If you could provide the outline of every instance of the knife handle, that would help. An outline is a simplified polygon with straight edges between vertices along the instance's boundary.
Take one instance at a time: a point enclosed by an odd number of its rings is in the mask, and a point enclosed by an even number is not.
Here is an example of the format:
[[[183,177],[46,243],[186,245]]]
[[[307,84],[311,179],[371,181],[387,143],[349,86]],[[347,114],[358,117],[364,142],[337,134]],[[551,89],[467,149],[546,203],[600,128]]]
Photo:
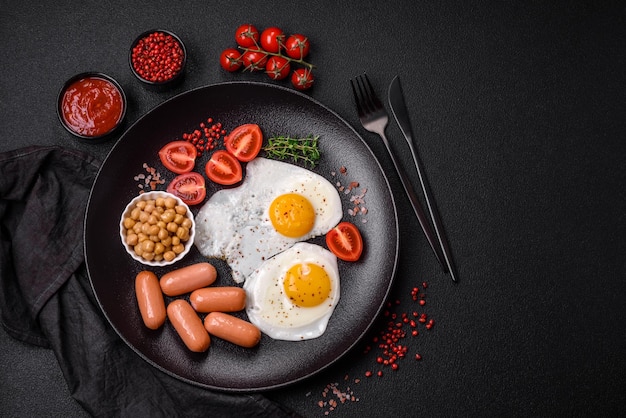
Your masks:
[[[391,149],[388,141],[383,130],[379,134],[390,156],[396,171],[400,177],[401,183],[408,197],[414,211],[417,217],[421,227],[436,257],[444,270],[446,274],[448,271],[448,265],[445,260],[440,246],[422,207],[407,175],[398,162]]]

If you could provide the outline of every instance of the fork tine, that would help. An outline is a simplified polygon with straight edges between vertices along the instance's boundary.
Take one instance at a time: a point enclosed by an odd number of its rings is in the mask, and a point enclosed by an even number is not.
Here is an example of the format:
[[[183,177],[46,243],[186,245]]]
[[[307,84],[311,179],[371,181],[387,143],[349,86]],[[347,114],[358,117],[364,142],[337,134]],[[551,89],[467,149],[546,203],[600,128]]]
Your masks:
[[[357,92],[357,88],[355,86],[356,83],[355,80],[351,79],[350,82],[351,85],[354,98],[356,104],[359,117],[363,117],[365,113],[362,106],[361,102],[361,98]]]
[[[368,89],[363,78],[367,76],[365,74],[356,77],[358,91],[360,92],[361,101],[361,105],[364,109],[364,113],[367,114],[371,113],[375,110],[373,102],[371,98],[371,93]]]
[[[372,110],[375,110],[383,107],[382,104],[378,98],[368,77],[364,72],[363,77],[364,81],[366,82],[363,82],[367,95],[372,106]],[[367,84],[367,86],[364,85]]]

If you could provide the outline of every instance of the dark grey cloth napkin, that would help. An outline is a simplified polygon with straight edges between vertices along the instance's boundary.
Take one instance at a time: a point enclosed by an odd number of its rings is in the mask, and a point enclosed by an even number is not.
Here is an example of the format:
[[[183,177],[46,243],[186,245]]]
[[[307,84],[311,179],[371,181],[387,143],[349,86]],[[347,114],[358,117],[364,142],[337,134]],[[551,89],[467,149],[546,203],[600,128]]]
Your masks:
[[[53,147],[30,147],[0,154],[0,308],[3,326],[10,335],[24,342],[50,348],[55,353],[71,394],[93,416],[181,416],[294,417],[298,415],[258,394],[234,394],[206,390],[171,377],[148,364],[123,342],[108,323],[99,308],[92,291],[84,262],[83,223],[89,192],[100,163],[90,156],[75,150]]]

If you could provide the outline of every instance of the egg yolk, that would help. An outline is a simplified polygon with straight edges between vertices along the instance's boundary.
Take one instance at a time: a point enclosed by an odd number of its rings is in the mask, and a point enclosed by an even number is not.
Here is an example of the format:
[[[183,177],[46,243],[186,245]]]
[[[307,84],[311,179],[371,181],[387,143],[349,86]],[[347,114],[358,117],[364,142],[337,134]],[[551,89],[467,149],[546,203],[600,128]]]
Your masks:
[[[286,272],[283,283],[287,297],[296,305],[302,307],[313,307],[319,305],[328,299],[331,291],[331,281],[327,273],[324,268],[316,264],[308,263],[301,263],[293,266]]]
[[[269,214],[271,222],[276,231],[285,236],[293,238],[298,238],[308,233],[313,227],[315,219],[315,212],[313,207],[309,200],[301,195],[293,193],[279,195],[270,205]]]

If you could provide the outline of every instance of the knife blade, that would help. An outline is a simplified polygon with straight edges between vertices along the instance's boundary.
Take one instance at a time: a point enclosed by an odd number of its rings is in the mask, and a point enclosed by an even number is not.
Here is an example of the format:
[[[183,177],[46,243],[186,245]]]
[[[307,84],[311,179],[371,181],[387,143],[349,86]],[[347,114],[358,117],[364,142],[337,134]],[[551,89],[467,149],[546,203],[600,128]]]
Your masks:
[[[392,113],[402,132],[410,149],[427,206],[445,261],[446,265],[442,266],[445,272],[449,272],[453,281],[457,282],[457,274],[447,239],[431,192],[426,178],[425,171],[414,144],[413,135],[411,127],[409,114],[406,105],[400,81],[397,75],[390,84],[388,91],[388,100]]]

